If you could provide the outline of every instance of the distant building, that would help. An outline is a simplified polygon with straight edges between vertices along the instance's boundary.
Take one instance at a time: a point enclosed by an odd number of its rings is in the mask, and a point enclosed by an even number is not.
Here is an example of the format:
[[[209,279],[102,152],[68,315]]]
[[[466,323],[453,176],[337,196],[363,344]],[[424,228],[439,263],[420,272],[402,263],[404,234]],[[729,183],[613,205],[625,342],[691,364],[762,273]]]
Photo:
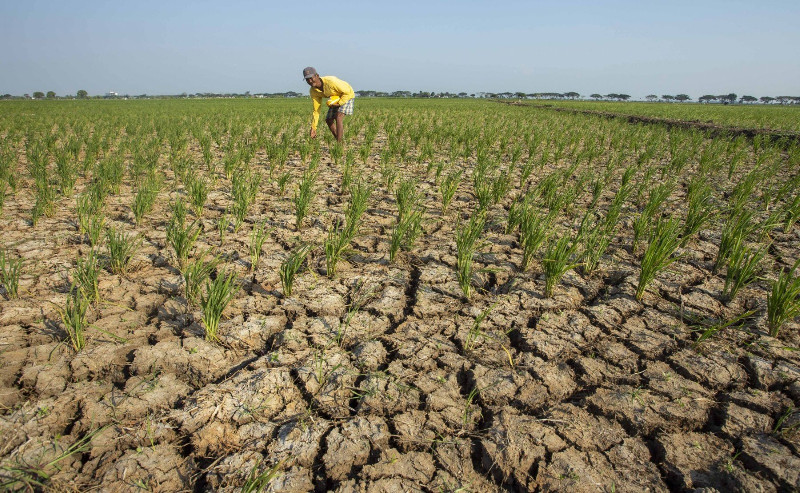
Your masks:
[[[119,96],[118,93],[111,91],[106,93],[105,93],[104,97],[107,98],[115,98]]]

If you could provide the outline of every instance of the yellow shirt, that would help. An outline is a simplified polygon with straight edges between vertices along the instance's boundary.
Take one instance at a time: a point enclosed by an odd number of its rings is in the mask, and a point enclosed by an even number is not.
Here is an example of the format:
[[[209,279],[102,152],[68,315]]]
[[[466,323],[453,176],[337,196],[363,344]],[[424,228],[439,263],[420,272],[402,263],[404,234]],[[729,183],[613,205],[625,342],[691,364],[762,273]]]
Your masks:
[[[312,121],[312,128],[316,130],[319,119],[319,109],[322,103],[322,98],[328,98],[332,96],[340,96],[338,104],[342,106],[348,101],[356,96],[352,88],[347,82],[333,76],[322,76],[323,88],[320,90],[312,86],[309,93],[312,99],[313,106]]]

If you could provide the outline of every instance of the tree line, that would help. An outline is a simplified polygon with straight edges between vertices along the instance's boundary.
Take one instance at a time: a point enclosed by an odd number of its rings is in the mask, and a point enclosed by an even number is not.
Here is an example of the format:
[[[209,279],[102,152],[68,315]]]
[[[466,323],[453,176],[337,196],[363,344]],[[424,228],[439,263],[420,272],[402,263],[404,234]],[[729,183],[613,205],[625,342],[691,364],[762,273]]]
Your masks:
[[[308,94],[292,91],[269,93],[213,93],[209,92],[189,94],[185,93],[174,95],[119,95],[113,92],[102,95],[90,96],[86,90],[79,90],[75,95],[57,96],[54,91],[37,91],[21,96],[6,94],[0,95],[0,99],[142,99],[159,98],[163,99],[176,98],[271,98],[282,97],[286,98],[303,97]],[[517,92],[483,92],[471,93],[463,92],[455,93],[447,92],[419,91],[415,92],[403,90],[390,92],[371,90],[355,90],[357,97],[425,98],[478,98],[501,99],[544,99],[575,100],[583,98],[580,94],[573,91],[561,93],[555,92],[537,92],[533,93]],[[748,95],[738,96],[734,93],[722,95],[704,95],[698,98],[698,103],[745,104],[800,104],[800,96],[765,96],[758,98]],[[691,102],[693,98],[686,94],[668,95],[660,95],[651,94],[644,97],[647,102]],[[622,93],[614,93],[604,94],[594,93],[588,96],[592,100],[615,101],[628,101],[632,96]]]

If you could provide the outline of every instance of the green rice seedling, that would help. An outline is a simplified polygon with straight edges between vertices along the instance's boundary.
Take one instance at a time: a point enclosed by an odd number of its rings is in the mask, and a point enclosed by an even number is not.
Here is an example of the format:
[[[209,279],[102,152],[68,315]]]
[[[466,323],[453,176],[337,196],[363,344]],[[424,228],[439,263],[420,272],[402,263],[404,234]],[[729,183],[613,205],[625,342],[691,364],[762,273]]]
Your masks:
[[[74,192],[74,188],[78,177],[78,170],[77,163],[65,156],[63,156],[56,160],[56,173],[57,173],[60,190],[62,195],[70,198]]]
[[[258,172],[253,172],[249,171],[237,173],[233,176],[231,192],[233,201],[232,211],[234,218],[234,231],[238,231],[248,213],[251,206],[255,201],[261,180],[261,176]]]
[[[510,187],[510,178],[511,172],[501,170],[498,176],[492,181],[491,188],[491,193],[492,203],[497,204],[507,195]]]
[[[748,285],[755,280],[759,272],[759,265],[767,252],[767,246],[754,250],[747,248],[742,238],[738,238],[736,242],[733,246],[728,261],[727,269],[724,286],[722,294],[724,299],[733,300],[740,289]]]
[[[99,246],[102,238],[102,233],[105,227],[106,216],[101,211],[89,217],[86,233],[86,235],[90,245],[94,248]]]
[[[551,297],[555,287],[560,281],[564,274],[580,264],[573,262],[573,257],[577,249],[578,241],[567,236],[563,236],[555,240],[550,241],[545,249],[542,261],[542,267],[545,278],[545,297]]]
[[[266,221],[262,221],[261,223],[254,225],[251,235],[250,249],[251,263],[251,270],[255,270],[259,261],[263,246],[273,228],[266,228]]]
[[[381,178],[388,191],[392,190],[395,181],[399,173],[399,171],[391,156],[385,152],[381,152],[380,169]]]
[[[520,180],[519,185],[521,189],[525,189],[527,183],[534,169],[535,161],[529,157],[522,165],[520,169]]]
[[[249,473],[245,481],[240,490],[240,493],[259,493],[265,491],[269,485],[280,473],[281,468],[286,459],[280,461],[273,466],[262,469],[262,460],[258,459]]]
[[[650,233],[649,242],[641,261],[641,269],[636,292],[636,299],[640,301],[646,289],[653,280],[657,274],[676,260],[673,254],[680,244],[681,240],[680,234],[682,229],[678,220],[673,218],[667,219],[661,218]]]
[[[415,209],[404,216],[402,220],[396,223],[391,235],[390,236],[390,262],[395,263],[396,255],[401,248],[405,250],[410,250],[418,237],[422,230],[422,225],[423,211],[420,209]]]
[[[419,184],[414,178],[402,179],[395,191],[395,196],[398,209],[397,224],[401,223],[408,211],[416,207],[422,198],[419,189]]]
[[[2,213],[7,192],[9,186],[7,181],[1,177],[0,178],[0,213]]]
[[[108,267],[113,274],[125,274],[135,253],[139,247],[142,241],[141,237],[127,236],[123,231],[119,231],[110,226],[106,231],[106,247],[108,251],[109,259]]]
[[[149,213],[153,207],[161,186],[160,181],[156,178],[152,177],[145,180],[138,188],[134,198],[132,209],[136,223],[140,223],[145,214]]]
[[[281,174],[277,179],[277,184],[279,188],[280,195],[283,196],[285,192],[286,186],[289,182],[291,178],[291,173],[287,171]]]
[[[101,267],[99,257],[92,248],[85,257],[77,260],[76,266],[73,274],[74,284],[83,294],[89,302],[99,301],[99,274]]]
[[[220,240],[220,246],[224,243],[226,233],[227,233],[231,223],[230,218],[226,212],[217,218],[216,225]]]
[[[54,489],[59,489],[52,481],[52,477],[62,470],[60,463],[70,458],[74,459],[90,449],[90,444],[94,437],[107,429],[109,425],[88,432],[70,446],[64,447],[57,438],[48,443],[42,443],[40,449],[23,457],[17,456],[0,464],[0,487],[5,491],[21,492],[48,491]],[[17,451],[22,450],[21,446]]]
[[[742,328],[744,325],[756,312],[754,310],[745,312],[729,320],[714,320],[709,322],[704,321],[691,327],[692,331],[701,333],[692,345],[696,348],[702,343],[709,339],[722,330],[730,328]]]
[[[36,192],[34,205],[31,212],[31,223],[35,226],[40,218],[44,216],[48,217],[52,217],[55,212],[54,204],[56,195],[53,187],[48,178],[45,170],[39,174],[35,175],[35,188]]]
[[[89,304],[89,300],[79,288],[72,286],[66,300],[65,306],[61,313],[61,318],[73,348],[76,352],[80,352],[85,346],[85,332],[87,325],[87,313]]]
[[[318,176],[317,173],[309,169],[304,173],[298,189],[295,193],[293,200],[295,207],[295,214],[296,220],[295,227],[299,230],[302,224],[303,219],[307,216],[308,208],[314,196],[316,180]]]
[[[648,200],[641,213],[633,223],[633,228],[634,232],[633,239],[632,250],[635,254],[639,241],[648,234],[651,227],[652,221],[661,206],[666,200],[672,192],[673,184],[669,182],[660,184],[651,190]]]
[[[194,222],[188,225],[185,224],[185,217],[183,222],[174,217],[166,226],[166,235],[167,243],[172,247],[180,268],[186,261],[201,231],[200,227]]]
[[[718,272],[721,267],[727,263],[736,244],[743,241],[758,228],[758,224],[753,220],[754,216],[753,212],[749,210],[737,210],[735,209],[728,218],[722,229],[719,248],[713,269],[714,272]]]
[[[781,210],[781,214],[784,216],[783,225],[785,233],[789,233],[800,217],[800,192],[796,191],[792,199],[786,202]]]
[[[552,223],[553,215],[544,215],[531,205],[522,210],[519,228],[520,228],[520,243],[523,253],[520,266],[520,270],[524,272],[529,268],[531,261],[541,245],[549,235]]]
[[[457,267],[457,278],[463,294],[465,298],[470,299],[472,292],[471,282],[472,278],[472,263],[476,248],[476,242],[483,232],[485,224],[485,214],[480,211],[472,215],[469,222],[456,228]]]
[[[355,166],[355,155],[352,150],[348,151],[344,158],[342,165],[342,182],[341,189],[345,190],[349,189],[353,179],[353,175]]]
[[[772,337],[777,337],[780,329],[786,321],[793,319],[800,314],[800,278],[796,274],[800,262],[799,258],[789,270],[782,269],[777,279],[772,284],[771,290],[767,300],[767,316],[769,332]]]
[[[302,267],[311,248],[311,245],[303,245],[293,251],[292,251],[280,267],[280,277],[284,294],[287,298],[292,295],[293,284],[295,277]]]
[[[440,184],[440,191],[442,198],[442,205],[441,209],[442,215],[446,214],[447,209],[452,201],[460,183],[463,175],[463,170],[459,169],[458,170],[454,170],[447,174]]]
[[[474,321],[468,333],[464,343],[464,350],[468,352],[472,351],[475,347],[478,338],[484,335],[481,329],[482,324],[491,312],[495,305],[491,305],[491,306],[482,311]]]
[[[356,236],[361,225],[363,214],[367,209],[372,192],[372,188],[363,181],[359,179],[349,188],[351,199],[345,214],[345,232],[348,239],[348,243]]]
[[[756,191],[764,178],[763,170],[759,168],[755,168],[750,172],[736,185],[729,198],[729,205],[734,214],[744,209],[748,201],[754,196]]]
[[[349,244],[349,239],[344,225],[341,222],[331,226],[328,232],[328,236],[324,244],[324,250],[326,258],[326,271],[329,278],[335,277],[337,264],[343,256]]]
[[[10,299],[18,297],[19,285],[19,279],[22,272],[23,260],[21,259],[12,259],[8,253],[4,250],[0,250],[0,279],[5,289],[6,297]]]
[[[201,299],[202,321],[205,327],[205,336],[206,340],[213,342],[219,341],[218,331],[220,319],[224,310],[229,303],[235,296],[239,288],[239,284],[237,276],[235,272],[220,273],[212,280],[206,282],[206,292]]]
[[[585,230],[578,234],[582,238],[583,246],[580,256],[581,261],[580,266],[582,272],[587,275],[593,274],[599,265],[600,260],[607,250],[612,239],[612,232],[603,227],[603,219],[596,217],[595,211],[589,210],[581,226],[585,226]]]
[[[713,195],[713,190],[701,177],[696,177],[688,184],[687,197],[687,213],[682,234],[682,247],[696,234],[715,216],[716,212],[712,199]]]
[[[187,191],[192,205],[194,209],[195,216],[200,217],[202,214],[209,192],[209,186],[207,180],[201,176],[193,176],[187,183]]]
[[[197,303],[200,298],[202,285],[208,280],[211,273],[217,268],[221,261],[219,257],[215,256],[209,261],[204,260],[208,253],[207,250],[196,259],[184,265],[182,273],[184,279],[186,296],[187,301],[191,303]]]

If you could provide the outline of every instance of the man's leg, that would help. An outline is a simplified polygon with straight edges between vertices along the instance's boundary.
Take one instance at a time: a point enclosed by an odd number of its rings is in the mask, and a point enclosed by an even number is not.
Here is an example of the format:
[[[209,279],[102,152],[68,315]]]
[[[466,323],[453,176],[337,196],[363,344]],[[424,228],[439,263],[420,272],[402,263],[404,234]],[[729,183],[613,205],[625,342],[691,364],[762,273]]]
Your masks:
[[[337,122],[338,118],[334,118],[330,119],[326,119],[326,123],[328,126],[333,136],[338,140],[337,134],[336,132]]]
[[[343,138],[343,126],[344,114],[340,112],[336,115],[336,134],[337,141],[341,142]]]

